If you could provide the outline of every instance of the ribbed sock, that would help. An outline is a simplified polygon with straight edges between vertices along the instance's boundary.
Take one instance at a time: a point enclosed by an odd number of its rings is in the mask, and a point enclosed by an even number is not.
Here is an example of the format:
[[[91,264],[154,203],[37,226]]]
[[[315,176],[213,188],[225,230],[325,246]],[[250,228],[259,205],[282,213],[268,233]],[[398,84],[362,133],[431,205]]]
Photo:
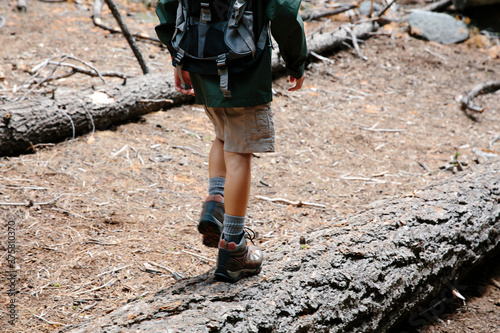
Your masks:
[[[245,223],[246,217],[241,217],[233,216],[225,214],[224,219],[223,229],[224,239],[230,242],[235,242],[238,244],[243,234],[243,230]]]
[[[219,194],[224,197],[224,194],[225,178],[221,177],[213,177],[209,179],[209,195],[214,195]]]

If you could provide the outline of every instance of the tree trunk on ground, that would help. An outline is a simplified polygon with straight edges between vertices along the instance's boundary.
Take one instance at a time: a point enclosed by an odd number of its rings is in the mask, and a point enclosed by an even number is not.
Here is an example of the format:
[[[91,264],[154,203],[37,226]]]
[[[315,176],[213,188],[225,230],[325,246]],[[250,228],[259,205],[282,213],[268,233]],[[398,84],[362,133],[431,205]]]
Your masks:
[[[260,275],[242,280],[235,284],[216,282],[212,277],[213,271],[197,277],[184,279],[146,299],[133,300],[103,317],[80,327],[66,328],[65,332],[263,332],[384,332],[393,327],[402,317],[414,313],[413,322],[418,321],[416,308],[443,300],[443,289],[449,301],[454,286],[460,290],[459,280],[486,256],[500,250],[500,159],[477,167],[473,172],[464,172],[400,198],[377,203],[375,208],[353,215],[335,225],[307,235],[307,249],[296,239],[278,249],[267,249],[263,270]]]
[[[0,105],[0,156],[6,156],[30,152],[33,145],[44,143],[53,143],[92,131],[93,128],[102,129],[132,120],[144,114],[173,106],[183,102],[192,101],[192,97],[178,93],[174,88],[173,75],[169,74],[151,74],[128,79],[126,85],[116,84],[110,84],[103,87],[99,90],[105,92],[108,98],[103,103],[92,101],[91,96],[96,96],[93,90],[77,91],[57,91],[53,99],[48,98],[41,100],[28,100]],[[331,34],[316,34],[308,41],[309,49],[317,53],[329,52],[340,47],[351,39],[345,31],[341,30]],[[358,39],[367,38],[370,32],[376,30],[376,25],[369,23],[364,23],[352,28]],[[283,71],[284,65],[276,50],[273,54],[273,71],[278,72]],[[169,99],[174,103],[164,102]]]

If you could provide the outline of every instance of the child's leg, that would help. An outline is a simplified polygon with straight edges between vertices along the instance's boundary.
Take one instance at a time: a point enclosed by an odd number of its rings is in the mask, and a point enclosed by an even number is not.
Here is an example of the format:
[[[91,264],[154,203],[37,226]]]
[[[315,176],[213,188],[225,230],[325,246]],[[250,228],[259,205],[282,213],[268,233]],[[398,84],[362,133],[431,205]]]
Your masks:
[[[218,138],[216,138],[213,143],[210,151],[209,158],[209,177],[212,178],[217,177],[226,178],[226,166],[224,156],[224,142]]]
[[[226,198],[225,202],[226,212],[224,216],[223,237],[228,241],[233,241],[238,243],[243,236],[243,229],[245,225],[245,218],[249,198],[251,177],[251,153],[239,153],[225,152],[226,171],[226,184],[224,192]]]
[[[251,153],[240,153],[224,152],[224,157],[226,169],[226,183],[224,193],[226,214],[234,216],[243,217],[246,215],[247,206],[249,198],[251,178]]]

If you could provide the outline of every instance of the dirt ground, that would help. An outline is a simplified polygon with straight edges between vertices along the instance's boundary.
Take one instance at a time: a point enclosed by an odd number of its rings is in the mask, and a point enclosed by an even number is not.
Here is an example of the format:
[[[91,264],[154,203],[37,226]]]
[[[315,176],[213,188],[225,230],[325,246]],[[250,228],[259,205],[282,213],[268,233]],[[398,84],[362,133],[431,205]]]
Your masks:
[[[53,332],[67,325],[74,325],[113,310],[131,299],[152,296],[156,291],[176,283],[172,272],[185,277],[198,275],[214,268],[216,250],[204,247],[196,227],[207,185],[207,156],[214,136],[212,127],[199,105],[187,105],[145,115],[139,121],[38,148],[35,153],[0,159],[1,273],[7,276],[7,231],[9,220],[15,224],[16,266],[15,301],[18,318],[14,327],[8,323],[8,281],[1,279],[0,332]],[[328,61],[316,61],[309,64],[305,88],[295,93],[286,92],[290,84],[283,76],[275,81],[274,110],[278,151],[270,154],[255,154],[253,161],[252,190],[247,225],[258,233],[257,245],[270,252],[295,237],[339,224],[347,215],[375,206],[382,200],[404,195],[457,172],[457,159],[465,170],[490,158],[498,158],[500,151],[500,93],[483,95],[474,101],[485,108],[483,113],[467,113],[459,109],[455,98],[480,83],[500,77],[499,40],[473,32],[469,42],[446,46],[417,39],[409,35],[407,26],[403,23],[385,26],[360,46],[368,60],[362,60],[352,48],[330,55]],[[49,94],[56,89],[102,86],[100,79],[80,74],[34,86],[31,71],[45,60],[70,62],[83,67],[81,62],[63,57],[69,55],[89,63],[97,69],[140,75],[140,68],[123,37],[93,26],[91,17],[92,1],[44,2],[30,0],[27,13],[17,12],[15,0],[0,1],[0,15],[6,19],[0,32],[0,99],[6,102],[24,96],[28,98]],[[490,277],[500,281],[499,263],[490,262],[487,276],[484,269],[475,273],[481,278],[467,282],[466,305],[457,305],[451,314],[438,313],[440,318],[429,326],[410,326],[405,329],[423,332],[500,332],[500,288],[494,287]],[[152,35],[157,21],[153,11],[142,3],[122,0],[116,1],[131,30]],[[152,71],[171,71],[166,49],[153,42],[138,41]],[[306,23],[307,31],[330,30],[350,20],[346,14],[333,17],[331,22]],[[266,197],[323,204],[325,208],[269,202]],[[400,10],[424,6],[424,1],[402,4]],[[323,7],[334,2],[310,1],[304,7]],[[102,21],[114,26],[110,11],[104,8]],[[39,71],[39,77],[48,77],[55,65]],[[53,75],[64,73],[69,69],[58,66]],[[109,83],[121,79],[105,78]]]

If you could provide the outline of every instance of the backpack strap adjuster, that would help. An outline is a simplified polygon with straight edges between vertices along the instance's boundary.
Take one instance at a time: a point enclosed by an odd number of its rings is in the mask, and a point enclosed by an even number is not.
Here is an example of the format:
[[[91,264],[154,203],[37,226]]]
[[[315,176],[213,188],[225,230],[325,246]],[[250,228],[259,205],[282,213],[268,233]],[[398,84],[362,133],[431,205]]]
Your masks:
[[[228,69],[226,63],[226,54],[222,54],[217,57],[217,61],[218,73],[220,80],[220,90],[222,91],[225,98],[229,98],[231,97],[231,93],[228,88],[228,84],[229,78]]]
[[[200,21],[201,22],[209,22],[212,20],[210,8],[210,4],[205,2],[201,2]]]

